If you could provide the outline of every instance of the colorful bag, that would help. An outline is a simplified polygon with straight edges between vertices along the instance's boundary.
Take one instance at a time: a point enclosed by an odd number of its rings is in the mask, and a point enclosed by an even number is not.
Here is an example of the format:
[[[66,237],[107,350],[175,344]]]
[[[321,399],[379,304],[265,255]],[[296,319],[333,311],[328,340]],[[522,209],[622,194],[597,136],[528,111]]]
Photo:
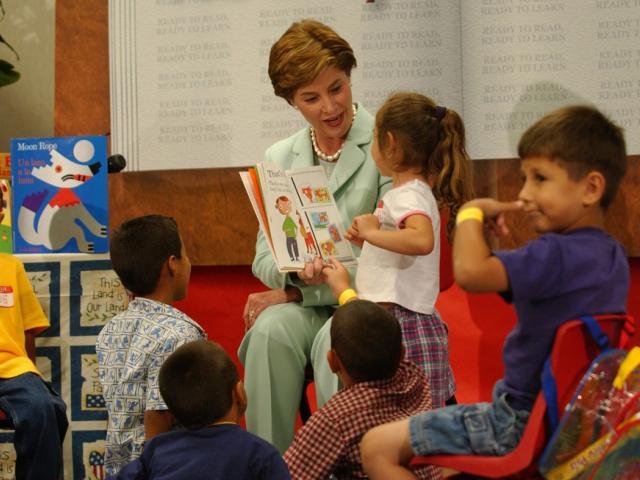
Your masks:
[[[590,473],[589,480],[635,480],[640,478],[640,419],[635,418],[616,431],[616,438],[611,443],[605,452],[603,457]]]
[[[632,445],[637,445],[640,439],[635,437],[640,419],[640,348],[636,347],[629,352],[617,349],[610,349],[599,355],[592,363],[579,385],[560,422],[544,452],[539,463],[540,470],[547,479],[552,480],[585,479],[597,474],[597,478],[615,478],[597,472],[611,471],[610,460],[605,460],[610,454],[618,456]],[[640,455],[640,449],[636,449],[635,459]]]

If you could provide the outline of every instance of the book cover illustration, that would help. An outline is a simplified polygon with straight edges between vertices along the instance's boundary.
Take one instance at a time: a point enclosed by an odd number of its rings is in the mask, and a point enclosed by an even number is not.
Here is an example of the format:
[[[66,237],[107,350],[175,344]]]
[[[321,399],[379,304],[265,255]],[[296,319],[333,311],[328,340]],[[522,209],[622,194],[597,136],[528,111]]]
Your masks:
[[[108,223],[107,158],[106,138],[102,136],[87,136],[81,137],[11,139],[11,164],[13,195],[13,253],[42,253],[59,252],[104,253],[108,251],[107,229]]]
[[[11,189],[9,179],[0,177],[0,253],[12,253],[11,217]]]
[[[239,172],[265,237],[279,270],[284,272],[303,268],[306,259],[319,255],[326,260],[330,255],[348,265],[357,263],[350,245],[345,238],[341,219],[328,186],[328,182],[322,167],[311,167],[299,170],[284,171],[274,164],[262,163],[247,172]]]
[[[297,210],[294,204],[294,198],[292,194],[284,171],[274,164],[262,163],[256,166],[257,179],[262,199],[267,228],[265,234],[269,236],[276,263],[281,271],[289,271],[304,268],[304,257],[300,254],[303,241],[300,236],[297,218]]]
[[[9,179],[11,176],[11,171],[10,154],[8,153],[0,152],[0,178],[4,178]]]

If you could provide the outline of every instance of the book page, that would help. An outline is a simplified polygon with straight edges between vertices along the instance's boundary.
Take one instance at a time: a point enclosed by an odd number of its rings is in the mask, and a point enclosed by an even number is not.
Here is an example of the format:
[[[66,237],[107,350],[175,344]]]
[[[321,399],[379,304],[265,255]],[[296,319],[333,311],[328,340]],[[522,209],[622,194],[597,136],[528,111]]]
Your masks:
[[[342,220],[328,185],[328,180],[322,166],[286,171],[297,208],[296,214],[305,246],[305,255],[312,256],[320,255],[325,261],[332,256],[347,266],[358,263],[349,242],[346,238]]]
[[[640,0],[484,0],[462,2],[462,28],[464,119],[467,130],[468,151],[473,159],[517,157],[517,143],[522,132],[544,114],[563,105],[576,104],[594,104],[625,129],[628,154],[640,154]]]
[[[252,172],[239,172],[243,185],[246,191],[255,214],[258,220],[260,228],[262,231],[268,246],[275,260],[276,256],[272,242],[268,222],[265,211],[261,192],[256,188],[257,176],[256,178],[256,182],[254,182],[255,169],[252,176]]]

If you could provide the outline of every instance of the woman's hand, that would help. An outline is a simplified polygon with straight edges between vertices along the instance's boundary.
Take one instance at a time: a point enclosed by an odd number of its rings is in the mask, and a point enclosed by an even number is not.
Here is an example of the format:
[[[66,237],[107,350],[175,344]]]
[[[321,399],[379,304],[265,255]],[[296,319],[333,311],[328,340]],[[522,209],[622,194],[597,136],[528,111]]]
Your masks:
[[[329,265],[325,266],[322,271],[323,275],[333,294],[337,299],[344,290],[350,288],[350,277],[348,272],[344,266],[339,261],[334,258],[329,258]]]
[[[305,261],[305,265],[304,269],[297,272],[298,278],[308,285],[319,285],[325,282],[322,273],[324,266],[325,266],[321,257],[317,256],[311,261]]]
[[[288,302],[287,292],[283,289],[273,289],[266,291],[253,293],[248,296],[243,313],[243,318],[245,325],[245,331],[248,331],[252,327],[260,313],[269,306]]]

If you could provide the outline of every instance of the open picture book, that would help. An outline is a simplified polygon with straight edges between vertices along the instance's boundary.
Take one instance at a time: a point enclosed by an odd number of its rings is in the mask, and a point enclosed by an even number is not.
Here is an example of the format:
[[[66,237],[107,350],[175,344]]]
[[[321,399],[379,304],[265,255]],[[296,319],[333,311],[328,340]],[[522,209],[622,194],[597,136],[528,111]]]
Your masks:
[[[351,265],[357,262],[349,241],[345,237],[343,223],[328,185],[328,179],[322,167],[318,166],[301,169],[284,171],[275,164],[265,162],[240,173],[241,178],[259,222],[260,228],[265,237],[279,271],[286,272],[304,268],[305,259],[311,260],[318,255],[327,261],[329,257],[333,257],[346,265]]]

